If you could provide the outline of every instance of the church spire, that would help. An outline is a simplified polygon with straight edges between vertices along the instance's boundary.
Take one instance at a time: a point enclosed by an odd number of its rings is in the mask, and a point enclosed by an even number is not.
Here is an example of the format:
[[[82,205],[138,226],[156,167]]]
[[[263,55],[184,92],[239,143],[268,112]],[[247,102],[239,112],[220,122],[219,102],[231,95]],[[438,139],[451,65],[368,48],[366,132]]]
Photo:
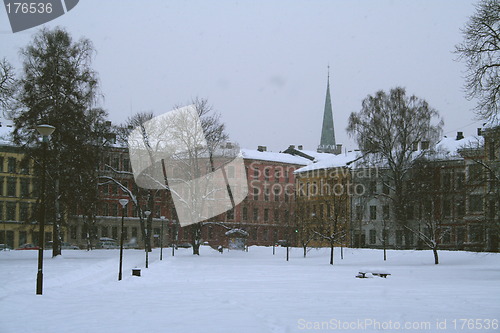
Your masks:
[[[320,144],[317,150],[318,152],[331,153],[338,154],[335,139],[334,127],[333,116],[330,93],[329,72],[330,66],[328,66],[328,70],[327,87],[325,104],[324,111],[322,129]]]

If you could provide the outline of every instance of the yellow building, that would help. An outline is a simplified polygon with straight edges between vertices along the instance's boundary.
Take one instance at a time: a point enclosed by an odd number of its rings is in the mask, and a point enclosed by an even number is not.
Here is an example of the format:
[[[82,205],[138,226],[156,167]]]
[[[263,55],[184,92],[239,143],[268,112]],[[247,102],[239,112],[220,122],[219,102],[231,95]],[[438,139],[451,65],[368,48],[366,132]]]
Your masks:
[[[347,164],[356,158],[355,153],[350,156],[324,154],[323,160],[297,170],[296,175],[296,195],[298,215],[298,230],[302,236],[302,243],[311,238],[309,245],[316,246],[328,246],[332,244],[346,246],[350,246],[350,224],[352,187],[351,182],[351,171]]]
[[[33,176],[33,162],[24,160],[24,154],[20,148],[13,145],[7,141],[0,141],[0,244],[6,244],[12,248],[16,248],[26,243],[32,243],[36,244],[38,239],[38,227],[34,213],[37,206],[37,193]],[[47,241],[52,239],[51,224],[45,228]],[[3,129],[5,132],[5,124]]]

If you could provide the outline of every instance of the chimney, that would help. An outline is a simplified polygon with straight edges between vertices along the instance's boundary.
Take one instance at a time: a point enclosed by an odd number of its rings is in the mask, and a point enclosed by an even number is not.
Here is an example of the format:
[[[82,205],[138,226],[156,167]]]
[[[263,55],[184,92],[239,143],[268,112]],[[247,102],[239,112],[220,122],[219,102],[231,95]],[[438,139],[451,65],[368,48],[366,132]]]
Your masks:
[[[295,145],[291,145],[290,144],[289,149],[295,149]]]
[[[257,150],[260,152],[264,152],[267,151],[267,147],[265,146],[258,146]]]
[[[110,127],[111,125],[111,121],[105,121],[105,125],[106,127]]]
[[[477,128],[477,134],[478,136],[482,136],[482,129],[481,128]]]
[[[298,145],[298,150],[303,150],[303,145]]]
[[[464,132],[457,132],[456,140],[460,140],[464,138],[463,133]]]

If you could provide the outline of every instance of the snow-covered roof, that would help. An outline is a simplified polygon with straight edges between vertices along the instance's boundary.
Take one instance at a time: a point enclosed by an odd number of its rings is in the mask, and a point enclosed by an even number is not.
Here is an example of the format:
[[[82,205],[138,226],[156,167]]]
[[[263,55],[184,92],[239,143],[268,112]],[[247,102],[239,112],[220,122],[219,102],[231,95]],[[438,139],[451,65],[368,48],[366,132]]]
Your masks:
[[[430,155],[434,158],[446,159],[447,158],[462,158],[458,150],[465,148],[478,148],[483,146],[484,141],[483,137],[479,136],[468,136],[461,139],[457,140],[451,137],[443,137],[436,145],[435,149],[435,153]]]
[[[247,149],[240,149],[244,159],[250,159],[266,161],[285,163],[291,164],[306,165],[310,163],[311,161],[303,157],[298,156],[294,156],[286,153],[279,153],[266,151],[262,151]]]
[[[13,122],[2,117],[0,117],[0,145],[12,145],[12,141],[11,136],[13,129]]]
[[[344,167],[349,165],[353,162],[361,157],[361,152],[357,151],[353,151],[337,155],[324,153],[321,153],[320,158],[314,162],[310,164],[295,171],[296,175],[298,173],[316,170],[326,169],[340,167]]]

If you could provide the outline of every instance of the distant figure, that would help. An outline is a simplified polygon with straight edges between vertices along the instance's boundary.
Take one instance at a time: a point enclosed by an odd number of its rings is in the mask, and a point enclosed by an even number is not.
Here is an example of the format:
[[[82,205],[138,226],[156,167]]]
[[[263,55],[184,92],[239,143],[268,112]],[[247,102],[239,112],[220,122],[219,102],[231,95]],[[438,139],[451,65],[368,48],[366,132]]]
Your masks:
[[[223,251],[223,246],[219,245],[221,246],[218,246],[218,250],[222,255]]]

